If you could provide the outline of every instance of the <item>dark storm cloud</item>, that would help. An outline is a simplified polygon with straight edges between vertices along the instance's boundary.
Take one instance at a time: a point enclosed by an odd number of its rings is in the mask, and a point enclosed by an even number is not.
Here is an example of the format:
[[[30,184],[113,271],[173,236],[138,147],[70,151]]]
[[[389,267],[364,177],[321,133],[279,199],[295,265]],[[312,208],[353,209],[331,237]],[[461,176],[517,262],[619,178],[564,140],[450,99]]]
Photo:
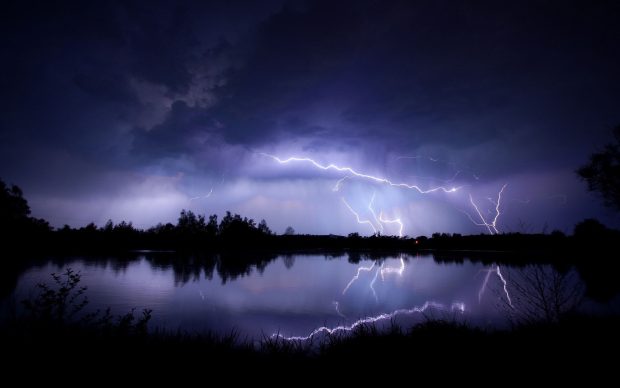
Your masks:
[[[565,178],[586,159],[588,153],[607,140],[608,129],[620,122],[620,27],[620,2],[518,1],[514,2],[402,1],[225,1],[219,2],[115,1],[98,3],[78,2],[9,2],[3,5],[0,27],[3,61],[0,65],[0,102],[4,107],[0,120],[0,175],[44,195],[57,190],[53,183],[83,182],[79,196],[113,187],[112,180],[126,186],[134,172],[155,172],[179,181],[245,172],[242,161],[255,151],[288,150],[314,155],[332,153],[356,157],[357,167],[378,171],[396,156],[426,155],[468,167],[488,183],[511,174],[563,170]],[[399,172],[419,168],[419,162],[400,160]]]
[[[201,74],[224,41],[246,31],[255,22],[271,9],[269,3],[259,7],[253,4],[190,2],[145,2],[123,1],[98,3],[73,2],[25,4],[21,2],[10,2],[3,7],[2,26],[4,61],[2,65],[2,101],[8,109],[2,123],[3,134],[28,144],[38,140],[77,152],[86,148],[92,149],[92,143],[117,143],[115,136],[128,137],[124,128],[143,127],[142,116],[161,112],[144,112],[150,110],[165,110],[165,106],[150,106],[140,94],[140,82],[159,89],[157,98],[168,98],[168,108],[177,100],[187,98],[193,87],[197,89],[191,103],[199,103],[208,86],[200,85],[208,75]]]
[[[423,144],[438,144],[454,151],[505,138],[507,133],[522,133],[521,140],[533,134],[543,143],[560,135],[582,141],[586,124],[605,130],[615,118],[603,120],[618,104],[619,75],[611,70],[620,66],[616,20],[618,5],[559,2],[499,4],[492,2],[328,2],[318,1],[261,7],[238,3],[111,2],[94,6],[85,3],[39,4],[33,10],[15,5],[5,15],[5,47],[11,55],[3,75],[4,98],[11,109],[3,127],[20,127],[19,134],[28,133],[70,149],[109,152],[122,137],[138,154],[154,158],[192,155],[197,134],[252,148],[301,136],[313,138],[311,147],[367,139],[395,149],[411,149]],[[576,143],[554,144],[563,155]],[[529,156],[541,157],[542,147],[529,147]],[[156,107],[144,96],[167,101]]]
[[[205,140],[198,139],[199,136],[207,133],[207,129],[216,125],[204,109],[189,106],[183,101],[177,101],[172,106],[165,121],[155,126],[147,132],[142,129],[135,131],[134,146],[137,152],[145,152],[145,156],[150,158],[169,157],[175,157],[191,151],[205,146]]]
[[[82,2],[10,2],[4,2],[0,16],[1,48],[4,60],[0,63],[0,101],[4,107],[0,119],[0,177],[23,186],[35,209],[52,218],[60,216],[52,204],[60,197],[68,204],[108,195],[110,199],[142,178],[135,179],[146,169],[148,174],[160,174],[175,177],[189,165],[162,165],[161,158],[197,157],[191,144],[196,137],[202,117],[209,117],[203,108],[211,97],[209,90],[218,85],[236,49],[226,49],[227,58],[222,58],[222,50],[279,7],[278,2],[162,2],[119,1],[94,3]],[[99,212],[102,205],[94,201],[90,208]]]
[[[614,68],[620,67],[616,18],[619,14],[617,5],[557,2],[512,4],[449,2],[311,2],[288,5],[254,27],[252,33],[221,51],[237,49],[238,65],[226,69],[223,83],[210,90],[215,104],[202,108],[219,126],[205,125],[201,131],[216,135],[231,144],[241,144],[251,148],[302,137],[309,138],[308,151],[365,143],[402,153],[429,144],[438,152],[451,153],[490,144],[477,152],[489,152],[496,160],[497,173],[527,169],[532,157],[552,168],[569,162],[575,165],[584,155],[575,155],[574,148],[589,140],[594,145],[605,136],[607,128],[620,119],[617,114],[620,78]],[[154,131],[149,145],[157,155],[159,139],[169,142]],[[509,145],[520,154],[501,152],[494,155],[491,149]],[[168,131],[183,137],[188,132],[179,127]],[[133,144],[138,148],[145,147],[146,141]]]

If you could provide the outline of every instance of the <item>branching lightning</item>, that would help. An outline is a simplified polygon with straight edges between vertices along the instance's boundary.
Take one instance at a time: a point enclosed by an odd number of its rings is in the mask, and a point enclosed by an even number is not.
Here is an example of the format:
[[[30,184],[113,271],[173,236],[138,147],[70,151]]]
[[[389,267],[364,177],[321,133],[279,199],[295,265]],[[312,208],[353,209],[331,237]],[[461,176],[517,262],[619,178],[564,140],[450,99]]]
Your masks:
[[[349,210],[355,216],[358,223],[361,224],[367,224],[373,229],[373,233],[377,234],[377,228],[368,220],[362,220],[357,212],[350,206],[343,196],[341,199],[345,205]]]
[[[449,311],[463,313],[467,310],[464,303],[460,302],[455,302],[448,306],[434,301],[427,301],[421,306],[408,309],[398,309],[394,311],[360,319],[349,325],[341,325],[333,327],[322,326],[314,330],[306,336],[286,336],[279,333],[272,334],[270,338],[277,338],[286,341],[306,341],[311,339],[317,335],[323,333],[329,335],[340,333],[348,333],[365,324],[374,324],[378,322],[392,319],[400,315],[410,315],[418,313],[422,313],[430,309],[434,309],[440,311]],[[401,255],[399,267],[385,267],[385,262],[376,270],[369,286],[372,291],[376,301],[379,301],[374,286],[380,274],[383,281],[385,276],[389,274],[394,274],[402,276],[406,267],[404,258]],[[341,295],[344,295],[354,282],[359,279],[361,272],[371,272],[376,266],[376,261],[369,266],[360,266],[356,273],[343,290]],[[338,300],[332,302],[337,314],[341,317],[346,318],[346,316],[340,312]]]
[[[397,187],[415,190],[422,194],[432,193],[433,192],[442,191],[446,193],[450,193],[458,191],[461,187],[454,187],[448,188],[441,186],[425,190],[414,184],[400,183],[395,183],[386,178],[363,173],[358,172],[351,167],[345,166],[344,167],[333,164],[323,165],[310,158],[290,157],[286,159],[282,159],[276,156],[264,153],[260,153],[261,155],[269,157],[281,164],[287,164],[293,162],[306,162],[311,164],[315,167],[322,170],[332,170],[340,172],[344,172],[356,177],[373,181],[379,183],[386,184],[393,187]]]
[[[341,332],[350,332],[354,330],[358,327],[365,324],[372,324],[377,322],[391,319],[399,315],[409,315],[417,313],[422,313],[431,308],[442,311],[457,311],[461,313],[466,312],[466,307],[464,303],[456,302],[448,307],[440,303],[429,301],[420,306],[409,309],[399,309],[390,313],[386,313],[375,316],[363,318],[347,326],[343,325],[330,328],[325,326],[319,327],[306,336],[292,336],[288,337],[278,333],[272,334],[271,338],[279,338],[288,341],[306,341],[321,333],[325,333],[330,335]]]
[[[358,171],[349,166],[343,166],[332,163],[322,164],[311,158],[293,156],[286,158],[281,158],[277,156],[265,153],[258,154],[268,157],[280,164],[287,164],[296,162],[309,164],[319,170],[340,172],[346,175],[339,179],[331,190],[338,193],[347,179],[357,178],[398,188],[410,189],[422,194],[427,194],[436,192],[453,193],[459,190],[464,186],[440,186],[424,189],[415,184],[399,183],[382,176],[373,175]],[[478,221],[467,211],[461,210],[474,225],[485,227],[490,234],[499,234],[498,221],[501,215],[502,195],[507,186],[506,182],[498,193],[497,199],[488,198],[493,205],[493,210],[485,215],[470,193],[469,201],[475,212],[475,217]],[[403,237],[404,225],[400,217],[392,219],[384,216],[383,211],[379,211],[378,217],[373,205],[376,197],[375,191],[368,205],[368,209],[372,217],[364,220],[357,211],[342,197],[342,201],[350,212],[355,216],[357,223],[370,225],[373,234],[384,233],[386,224],[398,224],[398,237]],[[453,164],[436,158],[424,157],[432,162],[442,162],[448,164]],[[458,170],[447,182],[453,181],[464,170]],[[421,156],[408,157],[404,156],[396,159],[421,159]],[[480,178],[472,173],[475,179]]]
[[[375,226],[372,221],[365,219],[361,219],[360,214],[356,212],[344,198],[344,197],[341,198],[344,203],[350,212],[355,216],[358,223],[361,224],[367,224],[371,226],[373,233],[382,232],[384,231],[384,224],[395,224],[399,225],[399,237],[403,237],[403,231],[404,225],[400,218],[394,219],[388,219],[383,216],[383,212],[381,211],[378,217],[375,211],[373,205],[376,194],[374,192],[368,205],[368,209],[372,215],[376,224]]]
[[[369,203],[368,208],[377,223],[378,229],[381,232],[385,231],[381,222],[377,216],[373,208],[373,204],[376,194],[376,192],[373,192],[373,194]]]
[[[473,218],[467,213],[466,213],[470,219],[475,225],[480,226],[485,226],[490,234],[497,234],[500,232],[497,228],[497,222],[501,214],[500,210],[501,202],[501,197],[504,190],[507,186],[507,184],[504,184],[498,194],[497,200],[493,200],[492,198],[488,198],[491,203],[495,206],[495,213],[493,218],[491,222],[488,222],[486,218],[484,217],[476,203],[475,203],[471,194],[469,195],[470,203],[474,208],[479,217],[482,221],[482,223],[479,223],[473,220]]]
[[[390,224],[394,223],[399,225],[399,237],[403,237],[403,231],[404,225],[401,220],[400,218],[394,219],[387,219],[383,217],[383,212],[380,212],[379,219],[380,222],[383,223]]]

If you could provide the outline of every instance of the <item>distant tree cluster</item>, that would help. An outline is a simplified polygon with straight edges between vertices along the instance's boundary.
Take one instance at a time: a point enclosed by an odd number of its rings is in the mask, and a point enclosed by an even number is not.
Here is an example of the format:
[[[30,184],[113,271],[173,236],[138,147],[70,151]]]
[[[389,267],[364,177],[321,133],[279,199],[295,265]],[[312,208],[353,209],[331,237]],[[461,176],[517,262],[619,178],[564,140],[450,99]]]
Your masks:
[[[157,236],[166,240],[177,240],[183,243],[193,245],[204,243],[215,243],[213,242],[230,243],[238,241],[260,240],[273,235],[265,220],[261,220],[257,225],[253,219],[249,219],[238,214],[232,214],[229,210],[219,223],[217,214],[209,215],[208,219],[202,215],[197,215],[190,210],[182,210],[176,226],[170,223],[164,224],[160,224],[147,230],[146,233]]]
[[[71,228],[67,225],[57,232],[60,238],[67,244],[80,245],[91,244],[95,246],[100,246],[104,245],[121,249],[134,249],[138,248],[187,250],[198,249],[209,249],[224,246],[230,246],[240,242],[246,242],[259,245],[270,238],[273,234],[264,219],[257,224],[254,220],[227,211],[218,225],[218,216],[214,214],[208,217],[196,214],[190,210],[182,210],[176,224],[170,223],[162,223],[145,230],[135,228],[132,223],[123,221],[117,224],[110,220],[100,229],[93,223],[81,228]]]

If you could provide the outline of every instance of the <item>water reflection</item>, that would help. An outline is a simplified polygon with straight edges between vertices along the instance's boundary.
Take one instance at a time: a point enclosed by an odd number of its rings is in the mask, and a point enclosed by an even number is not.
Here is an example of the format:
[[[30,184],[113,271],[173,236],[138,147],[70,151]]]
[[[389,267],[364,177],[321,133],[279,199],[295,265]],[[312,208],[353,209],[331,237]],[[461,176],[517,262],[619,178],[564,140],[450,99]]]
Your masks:
[[[514,308],[508,287],[508,284],[502,273],[499,265],[493,264],[491,267],[483,270],[486,274],[484,280],[480,289],[478,293],[478,300],[480,304],[483,295],[486,290],[489,280],[492,273],[495,273],[503,285],[503,289],[507,303],[512,308]]]
[[[153,308],[152,325],[170,330],[229,332],[233,329],[248,337],[261,338],[275,333],[282,338],[304,339],[328,333],[349,331],[365,323],[408,325],[430,317],[464,321],[479,326],[499,326],[535,318],[552,319],[576,306],[584,294],[569,292],[580,288],[580,279],[574,270],[557,271],[550,266],[512,267],[463,259],[455,262],[433,260],[432,256],[398,255],[371,259],[361,254],[281,255],[263,253],[250,256],[232,255],[201,255],[181,257],[173,253],[156,253],[152,252],[123,257],[55,259],[30,268],[21,276],[13,293],[15,301],[27,298],[37,282],[49,282],[49,274],[70,267],[81,272],[83,283],[89,287],[90,309],[111,307],[114,312],[123,313],[133,308]]]
[[[450,306],[434,301],[427,301],[419,307],[405,308],[400,308],[388,313],[383,313],[358,319],[349,324],[342,324],[332,327],[322,326],[314,330],[307,335],[295,335],[289,336],[279,333],[272,334],[272,338],[278,338],[289,341],[305,341],[313,339],[316,335],[329,335],[350,332],[363,325],[382,323],[388,320],[391,324],[398,317],[424,313],[431,309],[444,312],[448,311],[464,313],[466,309],[465,304],[461,302],[453,302]],[[377,267],[377,261],[368,266],[360,265],[351,279],[344,288],[341,294],[344,296],[353,284],[360,279],[363,272],[372,274],[368,286],[377,304],[379,303],[379,298],[375,289],[375,284],[379,278],[385,283],[386,276],[391,275],[402,277],[406,269],[405,256],[401,254],[398,259],[399,266],[390,266],[386,261],[382,261]],[[335,300],[333,303],[337,314],[347,322],[349,318],[340,311],[340,301]]]
[[[506,310],[510,319],[517,323],[530,323],[542,321],[550,323],[559,321],[562,316],[578,309],[584,299],[584,287],[576,271],[570,270],[559,271],[549,266],[539,265],[530,265],[523,268],[513,269],[510,273],[509,281],[514,300],[514,304],[508,299],[510,308]]]

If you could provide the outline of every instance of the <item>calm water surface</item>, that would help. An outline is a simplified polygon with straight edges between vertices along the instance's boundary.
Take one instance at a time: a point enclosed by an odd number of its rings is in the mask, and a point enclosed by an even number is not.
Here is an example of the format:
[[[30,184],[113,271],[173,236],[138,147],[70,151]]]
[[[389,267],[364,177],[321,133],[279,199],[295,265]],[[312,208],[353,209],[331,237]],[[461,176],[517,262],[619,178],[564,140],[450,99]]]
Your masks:
[[[504,326],[514,305],[523,302],[511,283],[517,279],[515,272],[523,270],[469,262],[444,264],[435,262],[430,256],[396,256],[380,261],[363,260],[356,264],[348,261],[346,257],[326,259],[324,255],[305,255],[279,256],[248,268],[225,269],[216,263],[180,265],[159,259],[156,254],[144,253],[130,260],[74,258],[33,267],[22,274],[12,296],[15,301],[36,295],[36,284],[40,282],[51,283],[50,273],[58,273],[69,267],[81,273],[83,285],[88,286],[89,310],[111,308],[114,314],[123,314],[135,308],[137,312],[144,308],[153,309],[152,327],[191,332],[213,331],[225,334],[235,330],[243,336],[259,338],[277,333],[286,336],[306,336],[319,327],[351,326],[361,319],[377,320],[376,324],[385,325],[392,321],[405,325],[431,317],[451,319],[481,326]],[[578,278],[573,276],[568,281],[575,282]]]

